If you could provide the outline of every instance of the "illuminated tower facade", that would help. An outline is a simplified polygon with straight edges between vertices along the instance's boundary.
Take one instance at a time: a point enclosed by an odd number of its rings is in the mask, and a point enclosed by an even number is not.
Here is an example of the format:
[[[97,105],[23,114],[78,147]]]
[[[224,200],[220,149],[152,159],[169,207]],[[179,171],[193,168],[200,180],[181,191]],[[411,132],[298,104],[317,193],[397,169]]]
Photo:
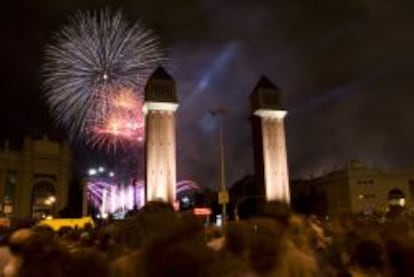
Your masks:
[[[280,90],[271,82],[266,77],[262,77],[254,89],[251,95],[251,105],[253,113],[253,134],[255,163],[256,181],[260,188],[259,192],[265,195],[267,200],[279,200],[288,203],[290,202],[289,179],[287,161],[287,155],[285,137],[284,119],[287,113],[282,107],[280,97]]]
[[[145,88],[145,96],[144,111],[146,119],[145,134],[145,166],[146,201],[157,200],[161,200],[174,203],[176,198],[176,156],[175,113],[178,107],[178,103],[175,82],[169,74],[160,66],[154,72],[149,79]]]

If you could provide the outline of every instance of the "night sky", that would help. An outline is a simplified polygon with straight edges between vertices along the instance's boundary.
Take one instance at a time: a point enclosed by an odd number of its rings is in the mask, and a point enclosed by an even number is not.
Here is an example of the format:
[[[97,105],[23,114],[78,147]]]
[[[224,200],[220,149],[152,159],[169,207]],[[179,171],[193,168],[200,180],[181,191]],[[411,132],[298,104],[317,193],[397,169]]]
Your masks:
[[[372,164],[388,166],[414,165],[414,108],[414,65],[413,2],[398,0],[293,0],[285,1],[209,0],[201,1],[183,0],[121,1],[47,0],[7,1],[0,10],[0,71],[0,115],[1,137],[18,137],[22,134],[60,136],[62,132],[56,130],[46,108],[40,87],[40,71],[44,46],[51,41],[51,37],[74,11],[109,6],[122,8],[131,20],[141,19],[143,23],[157,33],[170,58],[168,68],[172,76],[176,78],[181,105],[178,114],[178,175],[180,179],[191,178],[204,186],[213,187],[217,185],[217,124],[208,111],[216,106],[229,109],[225,121],[225,130],[228,183],[232,183],[247,174],[253,173],[253,168],[248,97],[262,73],[282,89],[285,106],[290,112],[286,120],[289,165],[292,177],[316,175],[342,165],[350,159],[360,159]],[[85,158],[85,153],[78,153],[77,157]]]

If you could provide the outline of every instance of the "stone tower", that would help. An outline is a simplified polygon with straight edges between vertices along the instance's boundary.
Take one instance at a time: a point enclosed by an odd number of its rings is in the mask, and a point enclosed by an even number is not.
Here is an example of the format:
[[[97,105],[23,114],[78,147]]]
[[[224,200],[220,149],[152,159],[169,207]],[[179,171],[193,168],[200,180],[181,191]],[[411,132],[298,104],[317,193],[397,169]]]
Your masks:
[[[145,114],[146,121],[145,134],[145,173],[146,201],[157,200],[161,200],[174,203],[176,198],[176,146],[175,123],[175,113],[178,107],[175,82],[163,67],[159,66],[150,77],[145,88],[145,101],[143,109]]]
[[[284,118],[288,112],[282,108],[280,97],[280,90],[271,82],[266,77],[262,77],[252,92],[250,97],[253,116],[253,135],[255,162],[256,181],[260,188],[259,192],[266,196],[266,200],[279,200],[288,203],[290,202],[289,179],[287,161],[287,155],[285,138]]]

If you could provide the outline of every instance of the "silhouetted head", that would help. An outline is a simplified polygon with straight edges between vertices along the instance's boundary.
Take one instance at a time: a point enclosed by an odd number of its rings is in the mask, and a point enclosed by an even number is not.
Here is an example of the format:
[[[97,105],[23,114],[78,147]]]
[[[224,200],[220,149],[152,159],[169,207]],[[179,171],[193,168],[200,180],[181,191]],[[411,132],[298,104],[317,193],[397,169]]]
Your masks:
[[[155,201],[150,201],[145,204],[146,205],[141,208],[140,212],[153,213],[161,212],[165,212],[169,211],[170,212],[174,212],[174,210],[173,206],[169,203],[163,201],[157,200]]]
[[[93,250],[89,249],[83,249],[72,252],[68,261],[68,270],[69,276],[95,276],[104,277],[109,276],[109,268],[103,257],[97,252]]]
[[[167,219],[162,223],[162,227],[146,246],[144,250],[143,260],[144,266],[147,276],[151,276],[155,277],[162,276],[199,276],[210,264],[214,256],[214,252],[206,246],[203,235],[203,231],[199,223],[196,219],[188,216],[182,217],[171,217]]]
[[[141,227],[142,237],[143,242],[147,241],[152,237],[157,236],[158,233],[167,227],[167,223],[172,219],[176,217],[173,207],[168,203],[163,202],[159,201],[151,201],[146,204],[139,212],[136,217],[136,219]]]
[[[22,261],[18,270],[18,276],[31,276],[35,277],[40,276],[64,276],[65,266],[67,259],[67,253],[51,238],[41,233],[38,233],[32,230],[26,229],[21,229],[12,234],[9,240],[9,248],[13,256],[19,257]]]
[[[284,238],[283,234],[285,227],[279,224],[273,220],[268,218],[256,218],[248,221],[249,229],[249,244],[248,257],[251,267],[261,276],[265,276],[274,269],[277,264],[280,253],[281,245]]]
[[[280,201],[269,201],[265,203],[264,203],[261,208],[259,213],[259,217],[270,218],[276,221],[277,223],[287,227],[288,225],[289,227],[290,215],[291,213],[288,204]]]
[[[226,227],[226,235],[225,246],[226,250],[232,254],[237,257],[243,257],[246,253],[249,247],[249,241],[250,237],[249,228],[250,226],[245,222],[239,222],[235,223],[229,223]]]
[[[46,239],[53,239],[53,238],[55,234],[54,230],[49,226],[45,225],[38,225],[40,226],[35,226],[32,230],[39,235],[45,238]]]
[[[380,243],[370,239],[366,239],[357,243],[352,254],[352,260],[354,264],[363,269],[375,269],[380,270],[384,265],[384,255],[385,255],[383,247]]]

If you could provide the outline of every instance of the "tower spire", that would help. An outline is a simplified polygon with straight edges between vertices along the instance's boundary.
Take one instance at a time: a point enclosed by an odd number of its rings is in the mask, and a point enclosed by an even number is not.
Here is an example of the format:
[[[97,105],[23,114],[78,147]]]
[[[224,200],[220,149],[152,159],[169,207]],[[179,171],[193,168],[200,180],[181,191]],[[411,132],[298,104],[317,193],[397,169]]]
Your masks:
[[[289,203],[290,201],[289,180],[287,162],[284,121],[287,111],[282,108],[280,93],[280,89],[267,78],[262,76],[253,91],[250,97],[253,115],[253,129],[254,147],[256,175],[257,183],[262,187],[262,191],[265,195],[267,200],[278,200]]]
[[[175,126],[175,113],[178,107],[175,83],[172,77],[167,73],[163,67],[159,66],[150,77],[145,88],[145,102],[143,107],[146,119],[146,123],[145,134],[146,138],[145,173],[146,201],[157,200],[162,200],[174,204],[176,197],[176,149]]]

